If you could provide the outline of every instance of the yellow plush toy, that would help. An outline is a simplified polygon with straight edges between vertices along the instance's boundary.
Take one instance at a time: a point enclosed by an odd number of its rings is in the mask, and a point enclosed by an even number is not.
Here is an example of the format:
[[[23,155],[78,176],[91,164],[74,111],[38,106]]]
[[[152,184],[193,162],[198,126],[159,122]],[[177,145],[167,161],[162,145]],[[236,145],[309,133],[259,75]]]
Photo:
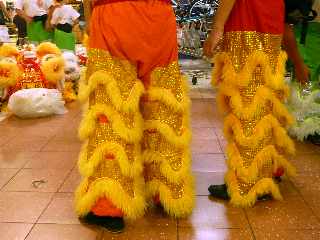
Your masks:
[[[64,64],[65,66],[64,60],[62,56],[62,52],[60,50],[55,44],[49,42],[46,42],[42,43],[38,46],[36,51],[37,55],[40,60],[40,66],[41,70],[44,75],[45,78],[48,83],[48,88],[56,88],[62,91],[63,87],[64,73]]]
[[[17,82],[22,75],[22,72],[17,63],[17,58],[19,54],[19,52],[15,47],[5,44],[0,47],[0,112],[4,112],[6,108],[8,100],[10,93],[10,88],[15,86]]]

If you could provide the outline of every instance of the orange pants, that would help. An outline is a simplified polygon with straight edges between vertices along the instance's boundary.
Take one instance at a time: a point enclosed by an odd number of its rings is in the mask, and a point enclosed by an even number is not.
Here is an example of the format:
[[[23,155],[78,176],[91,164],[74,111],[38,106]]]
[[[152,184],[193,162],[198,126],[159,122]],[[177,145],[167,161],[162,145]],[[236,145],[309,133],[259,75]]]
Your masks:
[[[89,48],[102,49],[108,52],[114,57],[127,60],[132,64],[137,67],[138,73],[138,78],[142,80],[147,86],[149,81],[150,73],[157,67],[165,66],[178,60],[176,29],[176,22],[171,5],[160,1],[154,0],[148,1],[123,1],[97,6],[94,8],[90,30],[93,34],[89,41]]]
[[[161,202],[168,213],[176,217],[188,214],[192,210],[194,196],[190,168],[190,160],[189,145],[191,137],[188,118],[189,106],[185,83],[181,77],[177,61],[178,59],[175,16],[170,4],[159,1],[141,1],[114,2],[95,6],[91,18],[87,69],[86,76],[86,86],[79,94],[83,101],[89,98],[89,109],[80,127],[80,137],[88,141],[88,145],[84,147],[79,164],[81,172],[84,178],[78,189],[76,199],[78,214],[83,215],[90,211],[99,216],[125,216],[134,218],[142,214],[146,206],[145,199],[153,197]]]

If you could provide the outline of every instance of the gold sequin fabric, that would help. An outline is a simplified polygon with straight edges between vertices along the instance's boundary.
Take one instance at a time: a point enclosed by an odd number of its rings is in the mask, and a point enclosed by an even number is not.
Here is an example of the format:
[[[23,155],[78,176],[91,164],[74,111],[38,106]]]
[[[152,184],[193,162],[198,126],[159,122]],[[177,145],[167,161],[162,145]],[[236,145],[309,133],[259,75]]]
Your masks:
[[[186,196],[185,188],[190,186],[186,186],[186,179],[191,177],[190,171],[183,175],[182,168],[188,167],[190,159],[186,159],[184,153],[189,150],[189,140],[182,135],[189,130],[189,116],[188,109],[178,110],[167,104],[159,98],[148,100],[142,105],[142,113],[145,121],[151,123],[152,128],[145,129],[142,144],[142,148],[144,152],[152,152],[161,157],[145,163],[145,179],[147,184],[152,181],[156,180],[169,189],[171,194],[171,199],[180,199]],[[150,89],[155,88],[168,91],[173,95],[177,103],[181,103],[187,96],[184,79],[182,77],[177,63],[173,63],[167,67],[155,69],[151,76]],[[162,165],[169,165],[172,172],[178,173],[179,177],[174,181],[170,180],[169,174],[161,171]],[[180,137],[177,143],[170,141],[170,134],[167,135],[160,131],[163,125],[169,128],[175,136]],[[148,93],[146,93],[146,99],[148,99]],[[194,196],[187,196],[191,198]]]
[[[98,113],[94,118],[94,130],[88,139],[88,143],[85,152],[85,160],[82,164],[91,164],[90,161],[99,161],[94,170],[92,175],[87,177],[88,183],[88,192],[92,191],[98,182],[106,182],[111,181],[124,191],[126,197],[120,197],[117,199],[135,199],[142,191],[136,188],[138,182],[143,182],[142,172],[135,172],[131,175],[126,174],[122,171],[121,164],[127,163],[121,163],[117,160],[119,156],[115,156],[113,152],[103,152],[103,159],[91,159],[97,151],[100,151],[99,147],[114,144],[125,153],[125,157],[128,161],[128,166],[124,167],[132,169],[134,165],[140,165],[142,170],[141,152],[140,147],[140,141],[138,138],[135,142],[124,139],[119,132],[119,128],[117,131],[113,128],[113,124],[118,124],[110,121],[111,117]],[[109,53],[98,49],[91,49],[88,53],[88,60],[85,80],[87,85],[91,80],[91,76],[98,71],[102,71],[112,76],[120,93],[122,101],[128,100],[134,86],[139,80],[137,77],[136,70],[129,62],[116,59],[111,57]],[[126,112],[122,111],[112,104],[111,98],[113,97],[113,92],[108,91],[106,87],[106,83],[98,83],[89,95],[89,110],[98,105],[111,108],[118,117],[117,120],[127,129],[131,129],[136,126],[135,115],[142,115],[139,111],[134,112],[130,111]],[[114,202],[117,207],[128,204],[126,203]],[[108,192],[108,189],[103,189],[103,192]],[[102,193],[101,198],[106,196]],[[142,96],[136,96],[138,99]],[[112,196],[113,199],[118,197]],[[139,110],[139,105],[136,109]],[[141,133],[144,130],[140,129]],[[124,212],[125,216],[128,213]],[[129,210],[133,212],[136,210]],[[142,204],[140,207],[143,208]]]
[[[237,31],[235,32],[227,32],[223,38],[222,52],[227,54],[232,63],[233,69],[236,73],[244,72],[244,69],[251,69],[248,65],[249,58],[258,52],[262,56],[267,56],[268,61],[263,64],[267,65],[275,72],[278,64],[281,47],[282,36],[278,35],[254,32]],[[241,164],[242,168],[248,169],[253,163],[257,155],[267,146],[274,145],[277,150],[277,146],[274,141],[273,132],[271,131],[265,134],[264,138],[254,147],[251,146],[241,145],[238,139],[248,137],[246,138],[254,137],[256,127],[265,116],[272,114],[272,103],[267,102],[264,107],[260,108],[253,117],[247,118],[243,117],[239,119],[243,131],[242,136],[235,136],[230,144],[235,143],[237,150],[240,154]],[[249,75],[251,79],[242,79],[249,83],[243,86],[239,86],[235,83],[240,80],[233,79],[228,82],[231,86],[237,88],[240,94],[243,106],[248,106],[252,104],[258,89],[262,86],[267,86],[265,81],[266,77],[265,72],[263,67],[257,64],[252,70]],[[246,199],[249,193],[262,178],[273,178],[274,164],[272,159],[264,159],[262,166],[259,170],[258,178],[253,181],[244,179],[237,178],[236,182],[226,182],[229,186],[237,184],[237,192],[229,192],[232,198],[237,196],[237,199]],[[237,116],[245,116],[231,108],[230,114]],[[277,92],[269,88],[272,93],[277,97],[282,97]],[[240,206],[246,206],[248,201],[244,201],[236,204]],[[228,171],[234,171],[234,175],[237,176],[237,169],[231,167]],[[278,81],[285,81],[281,79]],[[235,189],[231,187],[229,189]],[[227,73],[222,73],[222,75]]]
[[[145,194],[135,187],[142,182],[146,182],[146,191],[149,198],[160,194],[160,199],[165,199],[163,204],[168,213],[178,217],[192,210],[193,196],[190,192],[191,185],[190,181],[191,175],[190,171],[189,140],[189,106],[184,102],[187,98],[186,87],[179,70],[178,63],[172,63],[165,67],[157,68],[151,73],[150,82],[147,89],[139,95],[133,95],[136,84],[141,83],[137,76],[136,68],[128,62],[114,58],[107,52],[96,49],[91,49],[88,54],[88,60],[85,84],[90,85],[90,81],[97,80],[93,78],[96,72],[108,74],[108,81],[115,81],[117,88],[112,91],[106,86],[110,83],[100,79],[89,94],[89,109],[98,109],[93,107],[98,105],[101,110],[104,105],[113,116],[94,116],[85,118],[90,129],[94,126],[93,131],[90,131],[82,165],[95,166],[90,176],[86,176],[88,184],[86,191],[90,192],[100,182],[112,181],[125,192],[126,198],[118,199],[127,201],[120,204],[115,202],[116,206],[131,205],[139,195],[143,198]],[[102,146],[111,146],[117,146],[121,151],[122,162],[118,159],[114,152],[103,152],[103,158],[98,154]],[[132,101],[133,97],[138,98],[137,105],[127,108],[114,105],[116,101],[134,105]],[[140,125],[145,127],[137,130],[142,132],[140,139],[122,133],[135,132]],[[114,91],[120,92],[120,98],[115,101]],[[157,89],[150,98],[149,90]],[[138,123],[136,119],[141,119],[145,124]],[[122,124],[114,123],[114,118]],[[131,171],[122,171],[128,167]],[[86,125],[79,128],[84,129]],[[84,173],[86,168],[82,167]],[[160,187],[155,190],[155,186]],[[188,206],[184,210],[183,206]],[[169,170],[164,172],[163,169]],[[156,184],[152,185],[156,180]]]

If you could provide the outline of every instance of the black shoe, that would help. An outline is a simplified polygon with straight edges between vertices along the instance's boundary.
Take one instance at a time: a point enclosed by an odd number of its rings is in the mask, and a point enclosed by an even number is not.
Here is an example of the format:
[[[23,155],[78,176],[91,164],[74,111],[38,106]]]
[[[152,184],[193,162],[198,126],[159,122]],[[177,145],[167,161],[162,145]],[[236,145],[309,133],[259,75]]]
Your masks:
[[[228,194],[227,187],[226,183],[221,185],[213,185],[209,186],[208,191],[209,191],[211,196],[224,200],[229,200],[230,198]]]
[[[124,222],[123,218],[119,217],[98,216],[95,215],[91,212],[89,214],[85,216],[83,220],[87,223],[97,225],[113,233],[120,233],[123,231],[124,227]]]

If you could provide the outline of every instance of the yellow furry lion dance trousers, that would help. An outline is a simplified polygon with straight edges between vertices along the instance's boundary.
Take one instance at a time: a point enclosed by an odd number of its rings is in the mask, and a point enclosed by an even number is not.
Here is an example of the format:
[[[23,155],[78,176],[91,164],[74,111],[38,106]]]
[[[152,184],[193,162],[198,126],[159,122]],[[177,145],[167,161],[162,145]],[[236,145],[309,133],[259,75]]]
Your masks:
[[[86,143],[83,147],[79,162],[79,168],[83,178],[76,194],[76,210],[80,217],[92,212],[99,216],[125,216],[129,218],[135,218],[144,214],[147,199],[153,199],[156,203],[160,203],[171,216],[180,217],[188,214],[192,211],[194,199],[193,184],[190,167],[191,163],[189,148],[191,136],[189,125],[189,112],[190,102],[188,98],[186,84],[180,74],[177,61],[176,22],[170,3],[163,1],[113,1],[112,3],[100,4],[94,7],[91,20],[87,68],[84,83],[80,88],[79,97],[84,102],[88,101],[89,107],[83,118],[79,131],[80,136]]]
[[[226,113],[224,125],[224,132],[228,143],[227,147],[228,169],[225,179],[232,204],[242,207],[248,207],[253,205],[258,197],[269,193],[276,199],[281,199],[279,188],[274,179],[285,173],[292,175],[296,172],[285,158],[285,154],[293,154],[295,150],[293,142],[287,135],[286,127],[294,121],[283,104],[283,102],[288,95],[288,88],[285,84],[284,79],[286,55],[281,49],[282,34],[284,25],[284,6],[282,1],[237,0],[225,27],[225,32],[222,44],[222,51],[214,58],[215,66],[213,77],[219,88],[217,99],[218,105],[222,111]]]

